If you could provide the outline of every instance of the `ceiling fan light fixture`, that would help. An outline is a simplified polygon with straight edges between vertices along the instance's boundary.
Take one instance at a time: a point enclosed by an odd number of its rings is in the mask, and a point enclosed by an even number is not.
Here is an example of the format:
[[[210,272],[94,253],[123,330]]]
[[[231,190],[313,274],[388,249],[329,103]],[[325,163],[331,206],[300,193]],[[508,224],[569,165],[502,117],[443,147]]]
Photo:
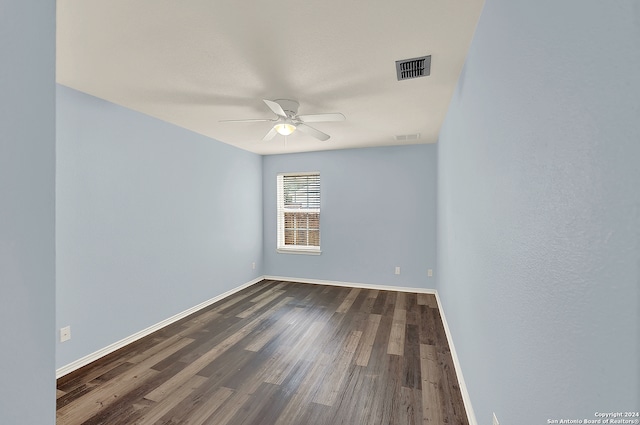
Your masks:
[[[296,129],[295,125],[294,125],[290,123],[287,122],[283,123],[279,123],[274,126],[275,130],[280,134],[284,136],[287,136],[293,133]]]
[[[345,121],[345,116],[341,113],[325,113],[305,115],[297,115],[299,103],[296,101],[284,99],[278,99],[274,101],[263,99],[264,102],[276,116],[276,119],[256,119],[234,120],[223,120],[225,121],[246,122],[269,121],[275,124],[272,127],[262,139],[263,143],[271,140],[278,134],[287,136],[298,130],[318,140],[323,141],[329,140],[329,135],[308,125],[307,123],[320,122],[330,122]]]

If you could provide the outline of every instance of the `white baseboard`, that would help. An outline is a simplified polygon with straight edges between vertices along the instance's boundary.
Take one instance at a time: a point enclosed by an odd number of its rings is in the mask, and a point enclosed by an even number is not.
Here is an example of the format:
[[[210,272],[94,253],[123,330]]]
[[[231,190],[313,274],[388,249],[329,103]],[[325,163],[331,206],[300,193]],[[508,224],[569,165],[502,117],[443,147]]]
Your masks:
[[[56,379],[57,379],[123,347],[185,317],[237,292],[263,280],[263,275],[248,282],[210,299],[151,326],[112,344],[66,365],[56,370]]]
[[[472,407],[469,395],[462,373],[461,367],[459,361],[448,325],[437,290],[411,287],[400,287],[360,283],[321,280],[317,279],[298,278],[277,276],[264,276],[264,279],[285,281],[336,286],[395,291],[417,293],[422,293],[435,294],[438,307],[453,361],[457,379],[459,384],[468,419],[469,425],[477,425],[475,414]]]
[[[336,281],[316,279],[299,278],[276,276],[270,276],[266,275],[263,279],[285,281],[304,283],[325,285],[358,288],[379,290],[383,290],[403,292],[417,293],[436,294],[436,290],[423,288],[411,287],[402,287],[383,285]]]
[[[435,296],[437,300],[437,304],[450,350],[457,378],[463,399],[463,401],[467,415],[469,425],[477,425],[476,417],[472,407],[468,391],[463,377],[461,368],[450,330],[445,316],[439,295],[436,290]]]

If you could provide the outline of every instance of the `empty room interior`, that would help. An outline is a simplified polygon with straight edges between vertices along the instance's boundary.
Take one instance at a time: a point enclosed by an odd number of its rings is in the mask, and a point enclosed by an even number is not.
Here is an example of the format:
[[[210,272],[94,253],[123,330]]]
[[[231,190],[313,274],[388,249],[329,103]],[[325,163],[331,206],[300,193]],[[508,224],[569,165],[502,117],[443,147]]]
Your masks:
[[[638,423],[640,406],[640,85],[640,5],[637,1],[409,0],[399,2],[279,1],[263,4],[189,1],[5,0],[1,5],[0,138],[0,316],[8,331],[0,352],[0,423],[9,425],[187,423],[228,424],[459,424]]]

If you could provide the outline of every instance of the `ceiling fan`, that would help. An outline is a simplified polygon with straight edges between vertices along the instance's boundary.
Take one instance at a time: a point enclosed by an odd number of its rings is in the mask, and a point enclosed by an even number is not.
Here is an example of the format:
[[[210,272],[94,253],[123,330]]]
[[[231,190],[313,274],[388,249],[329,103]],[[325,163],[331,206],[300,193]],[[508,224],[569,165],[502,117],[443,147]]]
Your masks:
[[[330,136],[306,124],[312,122],[326,122],[345,121],[345,116],[340,113],[329,113],[302,115],[297,115],[299,104],[297,101],[285,99],[277,99],[273,101],[264,99],[265,104],[276,114],[277,118],[273,119],[252,119],[230,120],[222,120],[219,122],[275,122],[270,131],[264,136],[263,141],[270,141],[277,133],[286,136],[297,130],[299,130],[322,141],[328,140]]]

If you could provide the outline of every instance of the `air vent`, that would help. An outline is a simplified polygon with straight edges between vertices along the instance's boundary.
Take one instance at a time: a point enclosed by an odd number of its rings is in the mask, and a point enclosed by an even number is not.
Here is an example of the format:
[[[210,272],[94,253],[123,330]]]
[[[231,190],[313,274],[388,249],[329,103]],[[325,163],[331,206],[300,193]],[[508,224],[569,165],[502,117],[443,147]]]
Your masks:
[[[419,139],[420,137],[420,133],[414,133],[416,134],[397,135],[395,136],[395,140],[398,141],[414,141]]]
[[[430,75],[431,55],[411,59],[396,61],[396,68],[398,81],[428,76]]]

